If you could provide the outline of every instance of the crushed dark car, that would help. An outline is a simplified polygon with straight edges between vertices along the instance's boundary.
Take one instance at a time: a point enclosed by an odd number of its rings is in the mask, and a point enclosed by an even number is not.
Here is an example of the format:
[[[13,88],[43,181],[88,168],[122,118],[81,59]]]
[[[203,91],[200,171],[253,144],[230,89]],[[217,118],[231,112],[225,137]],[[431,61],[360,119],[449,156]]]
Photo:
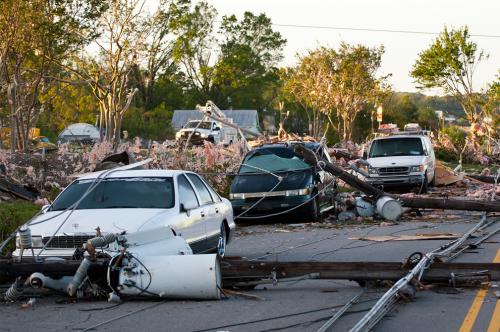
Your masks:
[[[249,219],[269,217],[277,215],[290,216],[295,216],[312,220],[319,220],[321,213],[325,212],[333,207],[335,179],[331,174],[308,164],[292,150],[295,144],[304,144],[306,148],[315,151],[318,157],[327,161],[331,161],[325,147],[318,142],[288,142],[284,143],[266,144],[256,148],[247,153],[231,185],[229,197],[233,207],[234,215],[240,222]]]

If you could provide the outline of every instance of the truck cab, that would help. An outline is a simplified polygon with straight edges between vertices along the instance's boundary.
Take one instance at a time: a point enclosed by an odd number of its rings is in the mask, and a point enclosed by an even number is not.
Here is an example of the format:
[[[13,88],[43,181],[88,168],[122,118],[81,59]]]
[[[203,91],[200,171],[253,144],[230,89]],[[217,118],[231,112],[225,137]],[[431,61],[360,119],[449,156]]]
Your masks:
[[[394,135],[383,137],[379,137],[372,140],[363,156],[369,164],[368,171],[367,181],[373,185],[380,187],[418,187],[421,194],[427,192],[428,186],[434,184],[436,162],[433,147],[430,138],[422,132],[401,132]]]
[[[227,145],[237,141],[237,134],[236,130],[220,124],[213,120],[189,120],[183,127],[183,128],[176,133],[176,140],[186,142],[191,134],[190,144],[197,145],[203,144],[203,141],[208,141],[214,144],[222,143]]]

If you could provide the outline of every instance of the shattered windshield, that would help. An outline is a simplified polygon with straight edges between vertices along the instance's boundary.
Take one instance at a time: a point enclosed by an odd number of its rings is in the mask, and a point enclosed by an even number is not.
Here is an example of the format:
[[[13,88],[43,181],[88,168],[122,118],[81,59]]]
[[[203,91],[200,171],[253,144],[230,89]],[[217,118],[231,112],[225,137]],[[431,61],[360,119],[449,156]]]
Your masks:
[[[144,178],[114,178],[106,179],[99,183],[80,203],[76,209],[99,209],[122,208],[157,208],[166,209],[174,207],[174,190],[172,178]],[[77,181],[64,190],[61,194],[54,202],[50,210],[53,211],[65,210],[80,199],[91,185],[95,184],[95,179]]]
[[[311,167],[294,153],[291,149],[285,148],[263,148],[250,152],[245,158],[239,171],[240,174],[245,173],[262,173],[261,169],[270,172],[284,171],[295,170],[308,169]]]
[[[199,126],[197,125],[201,122],[199,121],[191,121],[186,124],[185,128],[195,128],[198,126],[198,128],[203,129],[211,129],[211,123],[206,121],[202,122],[201,123]]]
[[[371,158],[381,157],[396,156],[419,156],[424,155],[424,152],[421,139],[414,137],[410,137],[408,138],[400,138],[382,139],[373,141],[369,156]]]

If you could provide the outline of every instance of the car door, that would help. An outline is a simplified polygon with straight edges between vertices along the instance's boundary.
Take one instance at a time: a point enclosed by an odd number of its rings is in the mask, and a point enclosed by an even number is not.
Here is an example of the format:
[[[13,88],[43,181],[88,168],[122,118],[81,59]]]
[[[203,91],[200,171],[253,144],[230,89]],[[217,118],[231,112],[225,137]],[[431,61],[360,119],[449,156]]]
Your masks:
[[[204,209],[200,204],[198,196],[195,191],[193,186],[184,174],[180,174],[177,179],[179,202],[179,212],[182,218],[179,218],[179,222],[173,224],[172,226],[176,233],[187,241],[195,253],[204,251],[203,249],[206,239],[206,225]],[[182,206],[188,206],[192,205],[195,207],[186,211],[182,209]]]
[[[434,175],[435,169],[435,159],[431,141],[426,137],[424,137],[423,140],[426,153],[425,161],[427,168],[427,173],[428,181],[431,181]]]
[[[206,236],[206,245],[205,243],[206,250],[212,249],[216,247],[218,242],[220,226],[221,221],[219,208],[215,203],[206,185],[202,179],[197,175],[193,173],[185,173],[193,185],[198,194],[202,211],[204,215]]]

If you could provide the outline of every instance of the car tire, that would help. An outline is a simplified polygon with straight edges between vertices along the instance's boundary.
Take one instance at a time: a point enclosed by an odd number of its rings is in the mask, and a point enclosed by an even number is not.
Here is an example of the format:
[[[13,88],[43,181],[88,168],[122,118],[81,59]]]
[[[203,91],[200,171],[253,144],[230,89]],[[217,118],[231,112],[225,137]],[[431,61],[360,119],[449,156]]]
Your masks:
[[[222,223],[220,229],[220,233],[218,242],[217,247],[217,255],[222,258],[224,257],[226,249],[227,239],[227,231],[224,223]]]
[[[319,205],[317,197],[308,202],[304,207],[304,214],[307,220],[305,221],[311,221],[316,222],[320,220],[320,216]],[[315,195],[317,194],[313,194],[313,196]]]
[[[419,194],[426,194],[428,191],[428,186],[429,186],[427,178],[427,173],[424,174],[424,179],[422,184],[420,190]]]
[[[429,186],[434,187],[435,185],[435,171],[434,171],[432,180],[431,181],[429,184]]]

